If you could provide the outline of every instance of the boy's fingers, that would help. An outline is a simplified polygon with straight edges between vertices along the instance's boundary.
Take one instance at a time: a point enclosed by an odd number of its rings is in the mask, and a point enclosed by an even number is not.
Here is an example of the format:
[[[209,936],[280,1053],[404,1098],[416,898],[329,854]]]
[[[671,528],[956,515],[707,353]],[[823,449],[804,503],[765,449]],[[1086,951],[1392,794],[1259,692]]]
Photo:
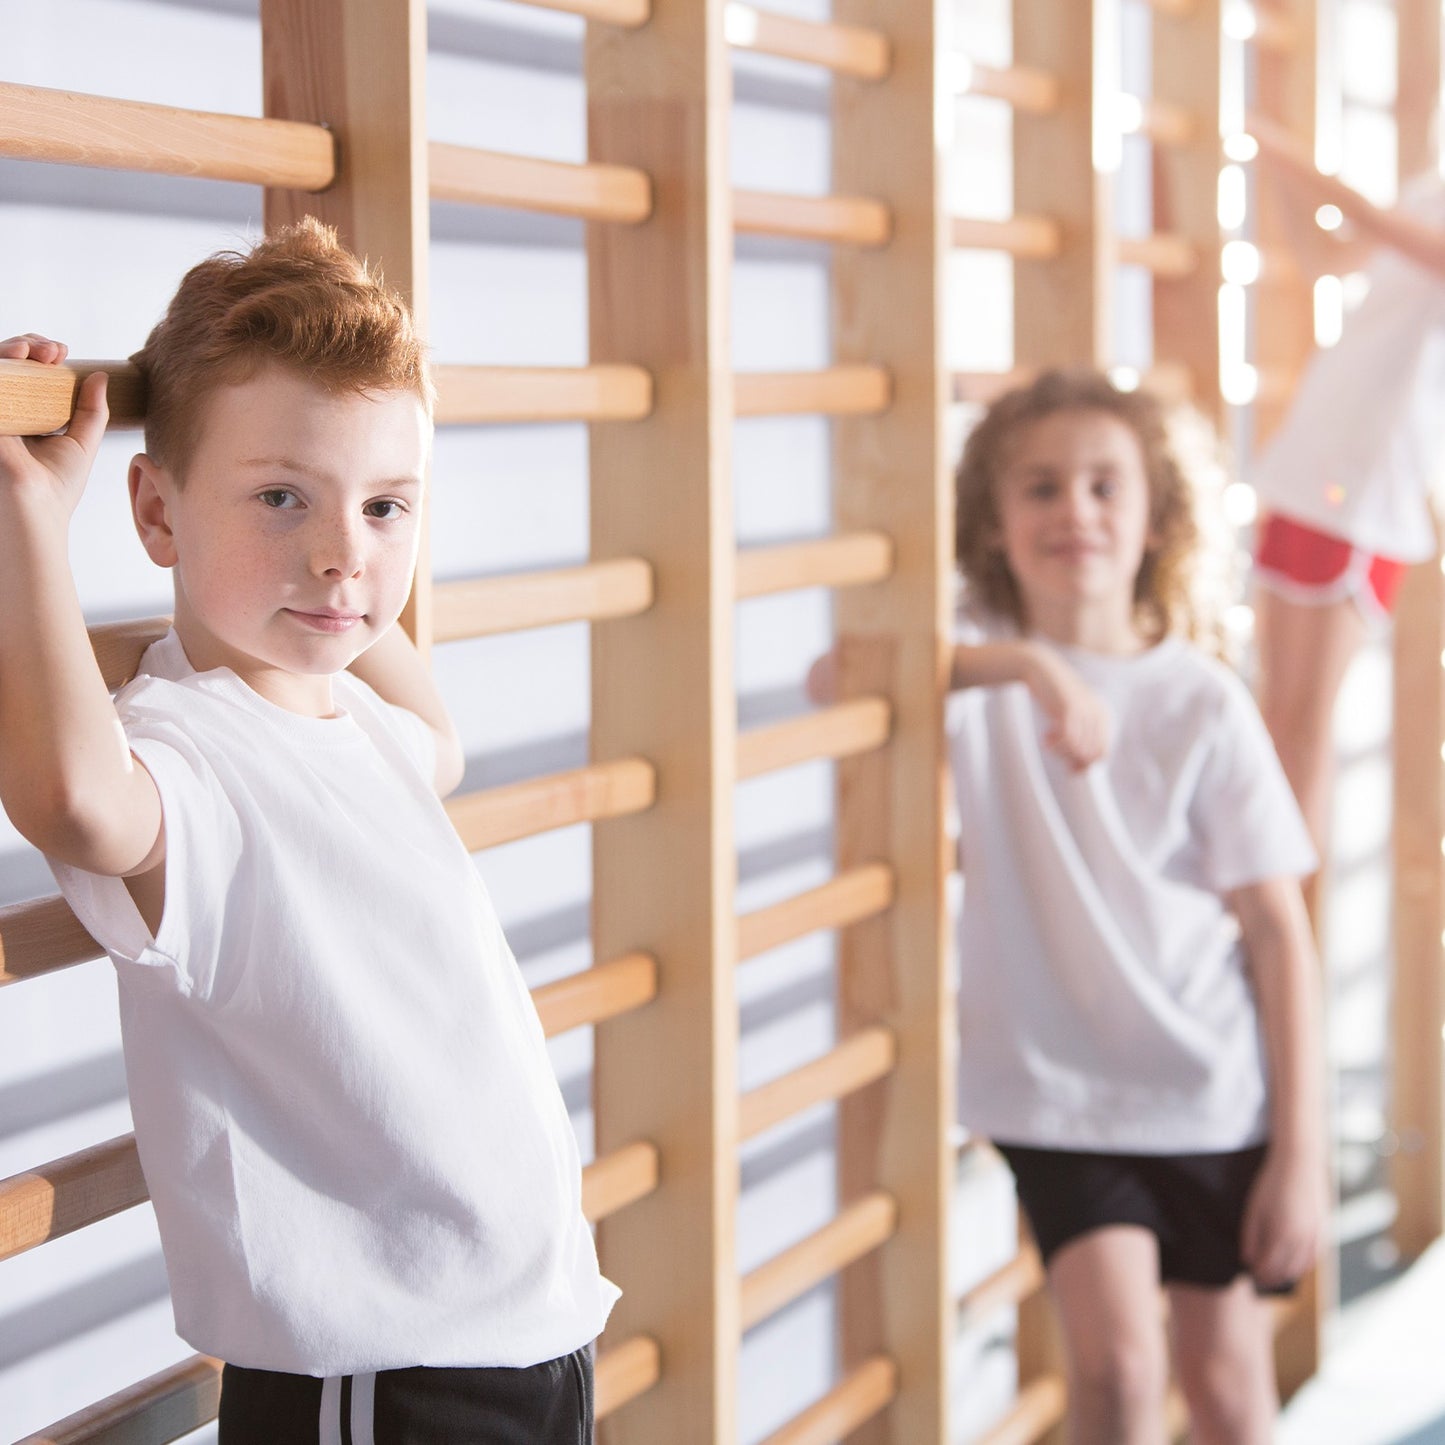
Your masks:
[[[104,432],[108,418],[106,395],[108,376],[103,372],[95,372],[85,378],[81,386],[72,418],[67,429],[67,436],[76,442],[89,454],[94,453]]]

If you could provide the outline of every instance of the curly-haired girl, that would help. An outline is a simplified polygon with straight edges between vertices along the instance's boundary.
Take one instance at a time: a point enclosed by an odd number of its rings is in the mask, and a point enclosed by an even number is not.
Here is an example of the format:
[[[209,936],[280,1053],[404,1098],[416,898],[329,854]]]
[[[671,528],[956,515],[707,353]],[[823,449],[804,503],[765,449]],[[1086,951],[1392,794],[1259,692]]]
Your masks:
[[[1047,1268],[1069,1358],[1072,1440],[1080,1445],[1161,1440],[1167,1369],[1159,1285],[1168,1287],[1178,1366],[1199,1442],[1266,1442],[1276,1409],[1265,1293],[1285,1289],[1311,1266],[1322,1233],[1325,1177],[1314,951],[1297,881],[1316,866],[1311,841],[1251,698],[1237,676],[1197,644],[1205,628],[1191,588],[1200,548],[1192,496],[1158,403],[1093,373],[1050,373],[999,400],[971,434],[958,471],[958,559],[965,589],[948,706],[966,893],[961,916],[960,1119],[995,1142],[1010,1164]]]

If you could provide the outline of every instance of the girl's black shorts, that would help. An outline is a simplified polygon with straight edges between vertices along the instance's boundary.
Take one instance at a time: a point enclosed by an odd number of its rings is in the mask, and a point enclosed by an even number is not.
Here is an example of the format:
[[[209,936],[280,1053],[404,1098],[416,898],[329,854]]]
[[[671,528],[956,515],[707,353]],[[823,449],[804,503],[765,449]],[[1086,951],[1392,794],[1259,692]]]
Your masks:
[[[524,1368],[408,1368],[326,1379],[226,1365],[222,1374],[218,1445],[591,1445],[593,1437],[593,1373],[590,1346],[569,1355]]]
[[[1014,1173],[1018,1195],[1046,1265],[1062,1246],[1093,1230],[1112,1225],[1135,1225],[1151,1231],[1158,1241],[1162,1282],[1210,1287],[1226,1287],[1248,1270],[1239,1250],[1248,1195],[1266,1154],[1263,1145],[1232,1152],[1177,1155],[1150,1155],[1083,1152],[994,1142]],[[1292,1284],[1259,1293],[1289,1293]]]

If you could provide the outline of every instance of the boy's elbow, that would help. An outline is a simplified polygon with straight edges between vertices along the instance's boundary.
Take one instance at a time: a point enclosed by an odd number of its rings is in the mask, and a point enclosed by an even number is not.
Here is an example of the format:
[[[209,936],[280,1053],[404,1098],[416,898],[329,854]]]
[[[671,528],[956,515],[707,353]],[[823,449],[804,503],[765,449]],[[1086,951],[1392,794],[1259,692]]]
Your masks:
[[[8,807],[12,823],[25,839],[49,858],[76,868],[105,876],[120,876],[132,870],[145,855],[138,852],[135,828],[119,826],[117,820],[90,800],[58,786],[39,789]]]
[[[445,733],[438,731],[436,737],[436,761],[434,779],[434,786],[439,797],[447,797],[460,785],[465,773],[465,755],[459,738],[453,729]]]

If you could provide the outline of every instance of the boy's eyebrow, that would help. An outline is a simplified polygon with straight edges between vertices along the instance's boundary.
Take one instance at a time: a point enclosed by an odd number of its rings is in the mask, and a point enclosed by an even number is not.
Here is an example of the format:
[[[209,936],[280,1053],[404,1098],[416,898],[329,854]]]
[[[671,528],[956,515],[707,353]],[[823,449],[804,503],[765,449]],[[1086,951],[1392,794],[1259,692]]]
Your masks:
[[[325,480],[329,480],[332,475],[323,469],[284,456],[240,458],[237,464],[242,467],[265,469],[282,469]],[[372,485],[391,488],[410,487],[421,488],[422,479],[413,475],[404,475],[398,477],[381,479]]]

